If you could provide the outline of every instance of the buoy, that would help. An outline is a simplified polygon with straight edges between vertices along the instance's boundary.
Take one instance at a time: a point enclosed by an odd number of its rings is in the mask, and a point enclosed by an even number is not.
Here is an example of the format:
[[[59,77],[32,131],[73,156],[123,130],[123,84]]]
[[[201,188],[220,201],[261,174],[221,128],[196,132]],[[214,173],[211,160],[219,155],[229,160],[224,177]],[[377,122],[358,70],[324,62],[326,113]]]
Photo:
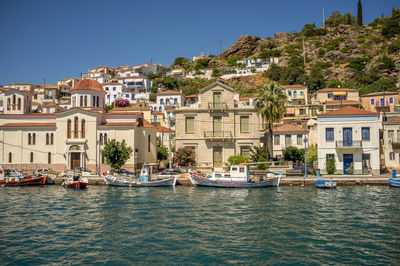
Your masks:
[[[365,187],[370,188],[370,185],[366,184],[368,185]]]
[[[289,184],[290,187],[294,185],[293,184]]]
[[[304,187],[304,184],[302,182],[301,187]]]

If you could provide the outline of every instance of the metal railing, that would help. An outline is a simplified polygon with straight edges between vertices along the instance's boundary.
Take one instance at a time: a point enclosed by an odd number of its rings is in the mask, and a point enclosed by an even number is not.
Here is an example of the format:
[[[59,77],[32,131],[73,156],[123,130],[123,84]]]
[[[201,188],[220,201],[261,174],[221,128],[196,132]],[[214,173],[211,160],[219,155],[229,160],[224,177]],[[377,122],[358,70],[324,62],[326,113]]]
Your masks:
[[[209,111],[221,111],[223,112],[227,110],[228,108],[227,109],[227,105],[226,103],[218,102],[210,102],[209,101],[208,106]]]
[[[360,140],[354,140],[350,141],[336,141],[336,147],[339,148],[361,148],[362,146],[362,141]]]
[[[204,138],[207,140],[215,140],[224,141],[228,141],[232,140],[232,132],[230,131],[204,131]]]

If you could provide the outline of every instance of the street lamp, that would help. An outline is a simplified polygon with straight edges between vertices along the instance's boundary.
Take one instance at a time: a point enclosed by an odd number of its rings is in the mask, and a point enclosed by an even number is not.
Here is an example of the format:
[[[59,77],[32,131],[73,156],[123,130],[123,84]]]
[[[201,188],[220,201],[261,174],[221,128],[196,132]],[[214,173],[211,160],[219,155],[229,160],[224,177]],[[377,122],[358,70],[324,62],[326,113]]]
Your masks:
[[[307,177],[307,144],[308,140],[307,135],[305,135],[303,141],[304,141],[305,149],[305,177]]]

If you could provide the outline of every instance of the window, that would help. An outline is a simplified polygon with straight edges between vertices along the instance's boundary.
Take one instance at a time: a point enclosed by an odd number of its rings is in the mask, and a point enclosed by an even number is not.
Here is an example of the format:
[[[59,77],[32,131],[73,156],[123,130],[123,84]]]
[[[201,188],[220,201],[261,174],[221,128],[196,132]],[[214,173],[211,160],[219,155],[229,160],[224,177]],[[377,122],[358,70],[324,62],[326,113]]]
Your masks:
[[[392,104],[394,103],[393,97],[390,97],[389,99],[389,103]]]
[[[51,152],[48,152],[48,164],[51,164]]]
[[[301,115],[305,115],[305,109],[301,108],[300,110],[299,108],[300,114]]]
[[[84,105],[86,108],[87,104],[87,97],[85,94],[84,99]]]
[[[274,135],[274,145],[280,145],[280,135]]]
[[[148,135],[148,152],[151,152],[151,135]]]
[[[107,87],[104,88],[106,89],[104,90],[109,91],[109,88]]]
[[[85,120],[84,118],[82,121],[81,119],[81,138],[85,138],[85,123],[86,125]]]
[[[362,140],[365,141],[370,141],[370,128],[368,127],[362,127]]]
[[[249,116],[240,116],[240,132],[243,133],[249,133]]]
[[[156,122],[157,122],[157,115],[154,115],[153,121]]]
[[[317,100],[317,94],[314,95],[314,100]]]
[[[31,133],[28,133],[28,145],[31,145],[32,144],[31,139]]]
[[[113,98],[116,99],[117,95],[114,95]]]
[[[194,134],[194,117],[186,117],[186,134]]]
[[[99,139],[101,146],[103,143],[103,135],[101,132],[99,135]]]
[[[395,160],[395,153],[394,152],[390,152],[389,155],[389,159],[391,160]]]
[[[18,98],[18,110],[21,110],[21,98]]]
[[[110,95],[107,95],[107,99],[111,98],[110,97]]]
[[[384,98],[381,98],[380,101],[380,106],[384,107],[385,105]]]
[[[107,133],[104,133],[104,143],[108,142],[107,141],[108,136]]]
[[[80,105],[78,106],[83,106],[83,97],[81,94],[80,99]]]
[[[370,101],[371,105],[375,105],[375,99],[371,99]]]
[[[113,87],[113,91],[116,91],[116,87]]]
[[[92,96],[92,107],[95,107],[96,97],[94,96]]]
[[[302,91],[300,91],[300,96],[304,96],[304,92]]]
[[[50,140],[49,133],[46,133],[46,145],[49,145]]]
[[[125,96],[128,100],[129,98],[129,94],[126,94]]]
[[[164,104],[164,100],[162,99],[160,99],[160,105],[163,105]]]
[[[33,163],[33,152],[31,152],[30,155],[30,162]]]
[[[291,136],[292,135],[285,135],[285,146],[287,147],[292,145]]]
[[[53,145],[54,143],[54,135],[52,132],[50,135],[50,144]]]
[[[32,145],[35,145],[36,135],[34,132],[32,135]]]
[[[11,110],[11,100],[9,97],[7,100],[7,110]]]
[[[79,132],[78,126],[79,127],[78,121],[78,117],[75,117],[74,120],[74,138],[78,138],[79,136],[78,134]]]
[[[72,120],[68,119],[67,124],[67,138],[70,139],[72,134],[71,133],[71,121]]]
[[[177,98],[175,98],[174,101],[175,105],[177,102]]]
[[[46,113],[50,113],[50,108],[48,106],[46,109]]]
[[[298,134],[297,137],[297,145],[303,145],[303,135],[302,134]]]
[[[326,140],[327,142],[332,141],[334,141],[334,129],[332,128],[326,128]]]
[[[328,93],[328,98],[333,98],[333,93]]]
[[[250,147],[248,146],[241,146],[240,149],[240,155],[244,157],[249,159],[250,157]]]
[[[12,109],[15,110],[16,108],[16,95],[13,95],[13,104]]]
[[[393,139],[394,137],[394,130],[388,130],[388,137],[389,139]]]
[[[99,96],[97,96],[96,99],[97,99],[96,103],[96,107],[99,107]]]
[[[11,163],[12,163],[12,152],[9,152],[8,162]]]

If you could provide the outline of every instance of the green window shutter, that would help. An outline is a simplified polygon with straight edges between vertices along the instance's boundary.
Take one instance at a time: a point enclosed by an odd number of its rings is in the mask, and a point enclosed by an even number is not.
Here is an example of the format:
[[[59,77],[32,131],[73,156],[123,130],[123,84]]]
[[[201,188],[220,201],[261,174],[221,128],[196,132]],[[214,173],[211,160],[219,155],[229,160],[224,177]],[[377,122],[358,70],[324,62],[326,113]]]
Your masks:
[[[189,134],[193,134],[194,132],[194,117],[186,117],[186,133]]]
[[[240,132],[243,133],[249,133],[249,116],[241,116],[240,119]]]
[[[240,155],[248,159],[250,158],[250,147],[248,146],[243,146],[241,147],[240,148]]]

